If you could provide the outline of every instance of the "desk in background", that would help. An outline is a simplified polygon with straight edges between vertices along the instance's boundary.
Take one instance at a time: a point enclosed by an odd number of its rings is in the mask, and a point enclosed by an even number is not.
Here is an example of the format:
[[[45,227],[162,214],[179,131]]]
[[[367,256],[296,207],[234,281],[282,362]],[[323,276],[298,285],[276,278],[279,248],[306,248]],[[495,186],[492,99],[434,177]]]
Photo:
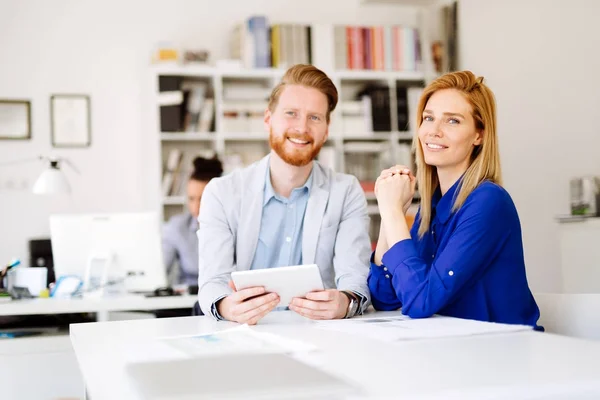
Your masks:
[[[188,308],[191,310],[198,296],[190,295],[155,297],[146,297],[142,295],[127,295],[123,296],[100,298],[83,298],[65,299],[43,298],[16,300],[0,303],[0,317],[9,316],[51,314],[96,313],[98,322],[109,320],[109,312],[124,311],[146,311]]]

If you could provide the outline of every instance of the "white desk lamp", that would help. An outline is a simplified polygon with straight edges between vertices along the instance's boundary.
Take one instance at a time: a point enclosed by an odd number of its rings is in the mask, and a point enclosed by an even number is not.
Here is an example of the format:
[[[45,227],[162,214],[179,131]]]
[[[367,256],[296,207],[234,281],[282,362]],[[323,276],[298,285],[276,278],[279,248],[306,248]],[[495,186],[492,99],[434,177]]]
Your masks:
[[[71,193],[71,188],[63,172],[60,168],[62,162],[67,163],[75,172],[80,173],[77,169],[68,159],[52,156],[48,157],[44,156],[40,156],[36,158],[23,160],[0,164],[0,166],[19,164],[41,160],[48,165],[48,168],[42,171],[42,172],[34,184],[32,190],[33,193],[42,195],[49,194]]]

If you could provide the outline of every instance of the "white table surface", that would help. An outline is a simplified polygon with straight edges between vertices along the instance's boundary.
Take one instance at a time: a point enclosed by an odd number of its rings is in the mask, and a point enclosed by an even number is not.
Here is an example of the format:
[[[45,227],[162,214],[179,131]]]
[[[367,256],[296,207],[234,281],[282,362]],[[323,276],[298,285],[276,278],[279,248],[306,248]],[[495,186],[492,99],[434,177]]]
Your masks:
[[[392,344],[348,334],[316,328],[313,322],[298,316],[289,311],[271,313],[253,329],[272,333],[312,343],[320,349],[311,355],[311,364],[318,365],[320,369],[359,385],[372,398],[465,399],[600,399],[600,343],[596,342],[531,331],[452,338],[405,341]],[[206,333],[233,327],[233,323],[215,321],[208,317],[186,317],[146,320],[80,324],[71,324],[70,337],[90,397],[94,400],[123,398],[138,399],[140,395],[125,373],[128,357],[128,349],[146,345],[148,354],[152,353],[152,340],[161,337]],[[373,313],[366,316],[393,316],[399,312]]]
[[[155,297],[146,297],[142,295],[125,295],[125,296],[98,298],[82,298],[66,299],[44,298],[13,300],[0,303],[0,316],[46,314],[53,314],[76,313],[95,312],[100,313],[117,311],[140,310],[152,310],[186,308],[192,308],[198,296],[190,295]]]
[[[81,399],[85,392],[83,381],[68,335],[59,335],[27,337],[15,339],[0,339],[0,375],[3,379],[0,399]]]

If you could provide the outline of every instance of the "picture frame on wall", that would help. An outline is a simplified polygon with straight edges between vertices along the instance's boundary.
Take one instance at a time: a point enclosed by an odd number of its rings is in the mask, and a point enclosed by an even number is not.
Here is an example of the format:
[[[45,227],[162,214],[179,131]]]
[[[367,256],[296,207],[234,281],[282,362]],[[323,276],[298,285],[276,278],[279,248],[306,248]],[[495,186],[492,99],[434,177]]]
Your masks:
[[[51,96],[50,101],[51,105],[50,109],[51,113],[51,135],[53,147],[74,148],[89,147],[91,144],[91,105],[90,97],[86,95],[72,94],[59,94]]]
[[[31,127],[31,102],[27,100],[18,100],[0,99],[0,140],[28,140],[32,138]]]

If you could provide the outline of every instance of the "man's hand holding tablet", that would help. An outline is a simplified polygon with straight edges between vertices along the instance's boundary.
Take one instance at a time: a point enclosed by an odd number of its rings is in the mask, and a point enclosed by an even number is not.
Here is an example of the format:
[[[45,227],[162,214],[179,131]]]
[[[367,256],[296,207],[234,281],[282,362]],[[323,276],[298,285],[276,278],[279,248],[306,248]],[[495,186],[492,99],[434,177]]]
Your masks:
[[[344,318],[348,313],[351,295],[356,301],[358,300],[353,294],[332,289],[325,289],[321,277],[317,264],[302,265],[233,272],[230,286],[238,289],[235,293],[224,299],[218,305],[218,310],[222,317],[232,321],[241,322],[250,321],[255,323],[279,305],[284,307],[289,306],[290,310],[310,319],[333,319]],[[278,297],[268,297],[272,294]],[[225,314],[220,311],[223,307]]]
[[[315,291],[307,293],[304,299],[297,297],[293,299],[289,306],[291,310],[307,318],[321,320],[336,319],[340,319],[345,317],[348,310],[350,299],[345,293],[336,289],[326,289],[328,290]]]
[[[241,323],[245,323],[249,325],[254,325],[267,314],[275,308],[280,300],[279,296],[275,293],[266,293],[265,288],[261,286],[250,287],[239,290],[238,291],[231,280],[228,284],[235,292],[224,298],[217,303],[217,310],[222,317],[230,321]]]

